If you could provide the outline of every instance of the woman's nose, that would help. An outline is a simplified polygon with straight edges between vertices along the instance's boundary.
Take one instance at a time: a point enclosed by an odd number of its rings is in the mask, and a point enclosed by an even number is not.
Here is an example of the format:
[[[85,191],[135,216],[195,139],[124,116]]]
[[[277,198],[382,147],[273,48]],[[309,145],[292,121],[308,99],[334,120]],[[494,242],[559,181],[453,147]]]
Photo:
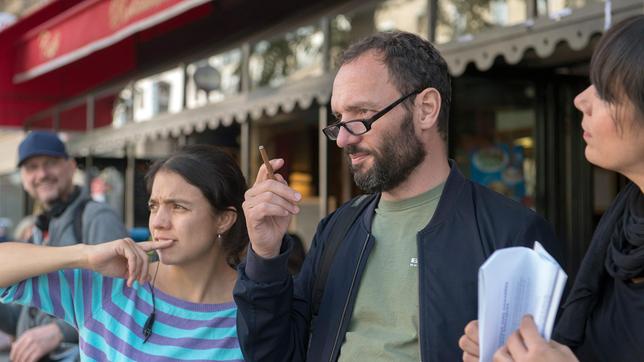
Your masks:
[[[150,214],[150,224],[149,226],[151,230],[158,229],[165,229],[169,228],[170,222],[170,216],[168,211],[163,207],[159,207],[156,211]]]
[[[593,90],[591,85],[583,91],[577,95],[574,99],[574,104],[577,109],[583,113],[590,115],[592,110],[590,96]]]

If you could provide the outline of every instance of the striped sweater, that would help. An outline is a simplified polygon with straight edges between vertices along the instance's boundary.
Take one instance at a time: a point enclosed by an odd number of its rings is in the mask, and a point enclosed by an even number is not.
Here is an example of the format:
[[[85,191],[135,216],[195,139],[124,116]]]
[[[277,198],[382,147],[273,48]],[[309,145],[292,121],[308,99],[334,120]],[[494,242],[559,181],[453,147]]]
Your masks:
[[[151,337],[143,344],[142,327],[152,311],[152,297],[149,287],[135,282],[132,288],[127,287],[124,279],[106,277],[88,270],[65,270],[29,279],[7,288],[0,288],[0,303],[14,302],[39,308],[64,320],[78,329],[82,361],[174,361],[179,360],[202,361],[242,361],[243,357],[238,342],[236,328],[236,317],[237,309],[234,303],[218,304],[198,304],[180,300],[155,289],[156,317]]]

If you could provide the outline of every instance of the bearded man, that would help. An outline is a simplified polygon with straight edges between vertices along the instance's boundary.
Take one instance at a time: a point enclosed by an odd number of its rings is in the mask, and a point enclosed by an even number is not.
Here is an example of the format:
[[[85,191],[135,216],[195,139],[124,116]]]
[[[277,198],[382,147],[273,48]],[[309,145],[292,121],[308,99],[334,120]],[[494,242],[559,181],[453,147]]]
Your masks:
[[[298,213],[299,194],[287,185],[283,178],[271,179],[265,167],[260,168],[256,182],[246,194],[244,209],[251,243],[246,262],[240,266],[234,297],[238,306],[238,334],[246,361],[456,361],[462,359],[458,341],[467,322],[477,316],[477,269],[495,249],[512,246],[532,246],[537,239],[560,261],[561,247],[549,223],[529,209],[465,178],[452,160],[448,160],[447,139],[451,86],[446,63],[432,44],[411,33],[391,32],[375,34],[349,47],[340,59],[340,66],[334,81],[331,107],[337,121],[324,129],[324,134],[346,152],[355,183],[369,195],[349,202],[321,221],[301,271],[295,279],[289,277],[286,266],[291,242],[285,234],[292,215]],[[328,241],[341,232],[337,227],[344,211],[360,202],[366,206],[352,224],[337,247],[328,272],[318,310],[315,287]],[[282,159],[271,160],[272,167],[278,170],[285,164]]]

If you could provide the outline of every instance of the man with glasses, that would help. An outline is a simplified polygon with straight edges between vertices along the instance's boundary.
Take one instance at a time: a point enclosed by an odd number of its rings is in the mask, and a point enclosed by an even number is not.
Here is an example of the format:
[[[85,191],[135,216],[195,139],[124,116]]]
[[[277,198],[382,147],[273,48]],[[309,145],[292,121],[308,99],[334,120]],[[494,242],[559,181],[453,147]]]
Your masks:
[[[302,197],[281,178],[270,179],[264,166],[260,169],[256,182],[247,192],[244,207],[251,242],[246,263],[240,266],[235,298],[238,305],[238,333],[246,360],[295,361],[454,361],[463,358],[457,343],[466,323],[477,316],[477,269],[496,248],[520,245],[531,246],[536,239],[560,260],[560,248],[550,225],[531,210],[464,178],[447,154],[447,135],[451,88],[445,61],[430,43],[412,34],[401,32],[375,34],[349,47],[343,54],[333,86],[331,105],[336,121],[324,129],[324,134],[346,152],[355,183],[369,195],[351,201],[321,221],[300,274],[293,280],[288,275],[286,265],[291,246],[285,235],[291,216],[299,212],[297,204]],[[336,226],[347,208],[355,207],[360,201],[366,206],[351,225],[338,246],[327,275],[321,275],[320,270],[329,241],[340,232]],[[318,277],[327,278],[317,314],[315,284]],[[273,169],[284,167],[283,159],[271,160]]]

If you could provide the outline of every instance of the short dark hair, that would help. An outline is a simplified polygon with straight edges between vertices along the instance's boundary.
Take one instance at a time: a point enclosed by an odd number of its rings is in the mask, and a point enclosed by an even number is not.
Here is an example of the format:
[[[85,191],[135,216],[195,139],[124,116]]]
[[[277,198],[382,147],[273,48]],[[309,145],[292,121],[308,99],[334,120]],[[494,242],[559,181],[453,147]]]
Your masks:
[[[248,243],[248,238],[242,206],[246,189],[246,182],[236,161],[226,152],[219,148],[209,145],[191,145],[182,148],[168,157],[158,160],[151,165],[145,177],[148,193],[150,193],[156,174],[161,170],[166,170],[178,174],[190,184],[199,189],[210,204],[215,213],[228,211],[230,206],[236,210],[237,216],[235,223],[222,237],[222,249],[226,254],[226,259],[229,265],[234,268],[240,262],[241,256],[245,250]]]
[[[634,105],[636,118],[640,120],[640,126],[644,126],[644,47],[641,42],[644,38],[644,14],[625,19],[613,26],[601,37],[592,57],[590,69],[590,78],[592,83],[596,88],[599,97],[610,104],[617,106],[623,106],[623,102],[628,100]],[[618,116],[614,118],[619,125]]]
[[[356,59],[369,51],[373,51],[382,56],[383,62],[388,69],[391,78],[401,94],[407,94],[417,90],[422,90],[426,88],[434,88],[441,94],[441,107],[438,119],[438,131],[442,138],[446,141],[451,99],[451,82],[446,62],[435,47],[428,41],[414,34],[400,31],[380,32],[367,37],[351,45],[343,52],[338,60],[339,67]]]

